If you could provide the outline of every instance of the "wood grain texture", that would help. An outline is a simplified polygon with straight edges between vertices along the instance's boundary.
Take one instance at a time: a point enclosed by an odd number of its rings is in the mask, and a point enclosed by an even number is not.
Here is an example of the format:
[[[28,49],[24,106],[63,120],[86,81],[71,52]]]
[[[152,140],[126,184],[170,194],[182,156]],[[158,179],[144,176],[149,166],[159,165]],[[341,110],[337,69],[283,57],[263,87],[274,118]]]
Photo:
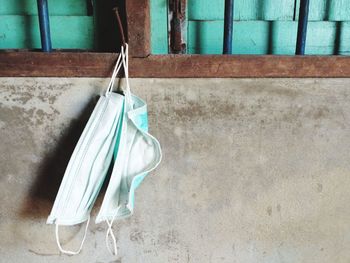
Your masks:
[[[309,21],[350,21],[350,0],[314,0],[310,1],[309,12]],[[296,0],[296,20],[299,16],[299,12],[300,0]]]
[[[294,0],[263,0],[265,1],[257,0],[235,0],[234,5],[234,19],[237,20],[292,20],[293,16],[294,6]],[[198,0],[194,1],[188,1],[189,20],[224,20],[224,0],[210,1],[212,0]]]
[[[52,44],[54,49],[60,48],[65,49],[85,49],[92,50],[94,43],[94,34],[93,17],[89,16],[52,16],[50,19],[50,25]],[[32,49],[41,47],[39,28],[37,16],[22,16],[17,15],[3,16],[0,15],[0,49],[7,49],[11,48],[16,49],[25,48]]]
[[[151,18],[151,46],[152,54],[168,54],[168,19],[167,0],[150,0]]]
[[[169,18],[170,18],[168,31],[169,39],[169,53],[174,54],[187,54],[187,31],[188,27],[187,10],[187,0],[169,0]]]
[[[149,55],[151,51],[150,50],[150,7],[149,0],[126,0],[126,5],[128,36],[128,42],[130,50],[130,56],[135,57],[145,57]]]
[[[327,20],[327,15],[329,12],[330,2],[331,0],[314,0],[309,2],[309,15],[308,20],[311,21],[320,21]],[[296,6],[295,10],[296,12],[295,17],[295,21],[299,19],[300,0],[296,0]]]
[[[216,55],[152,55],[146,58],[130,58],[130,77],[139,77],[179,78],[200,77],[255,78],[266,77],[350,77],[350,57],[338,56],[246,56]],[[105,77],[110,77],[113,66],[116,60],[117,54],[105,53],[61,53],[55,52],[50,54],[27,52],[2,52],[0,55],[0,77]]]
[[[248,20],[265,20],[269,21],[286,20],[293,21],[294,5],[294,0],[236,0],[234,7],[234,19],[239,21]],[[322,21],[326,20],[333,21],[350,21],[350,0],[312,0],[310,3],[309,21]],[[196,0],[194,1],[189,1],[189,20],[223,20],[224,8],[224,0],[215,1],[215,5],[211,0]],[[296,19],[298,15],[300,0],[296,0]]]
[[[297,28],[297,21],[276,21],[272,22],[264,21],[238,21],[234,23],[233,42],[233,54],[266,54],[293,55],[295,51]],[[308,28],[306,44],[306,54],[313,55],[328,55],[337,54],[348,55],[350,48],[350,22],[333,22],[323,21],[315,22],[308,22]],[[222,54],[223,28],[223,21],[189,21],[188,52],[192,54]]]
[[[65,15],[84,16],[88,14],[87,0],[55,0],[53,1],[48,1],[49,11],[50,16],[57,15]],[[37,15],[38,12],[37,7],[37,0],[27,0],[23,1],[9,0],[0,0],[0,15]]]
[[[348,0],[328,0],[327,7],[327,11],[328,11],[326,19],[333,21],[349,21],[350,19],[350,1]]]

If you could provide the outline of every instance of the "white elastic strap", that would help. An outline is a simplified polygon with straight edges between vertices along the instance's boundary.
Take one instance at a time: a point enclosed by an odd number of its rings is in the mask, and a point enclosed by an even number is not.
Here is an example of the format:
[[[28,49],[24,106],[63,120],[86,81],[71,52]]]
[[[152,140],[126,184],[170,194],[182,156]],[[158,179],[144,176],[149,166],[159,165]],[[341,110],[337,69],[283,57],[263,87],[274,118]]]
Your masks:
[[[109,84],[106,91],[106,95],[113,87],[113,85],[117,74],[122,64],[121,61],[122,58],[122,54],[120,53],[119,55],[113,71]]]
[[[115,81],[117,77],[117,75],[119,71],[122,66],[122,62],[121,61],[117,61],[117,63],[119,63],[117,68],[113,76],[112,77],[112,82],[109,88],[109,92],[112,92],[112,90],[114,86]],[[120,54],[119,56],[122,58]]]
[[[106,95],[110,92],[111,92],[114,85],[115,79],[116,78],[119,71],[122,65],[121,58],[122,60],[122,54],[120,53],[119,55],[113,71],[113,73],[108,86],[106,91],[105,94]]]
[[[87,231],[90,221],[90,216],[89,216],[87,221],[84,234],[83,239],[79,248],[77,251],[74,251],[64,250],[61,245],[59,239],[58,226],[60,225],[56,224],[56,241],[60,251],[65,254],[71,255],[75,255],[80,253],[82,249],[84,242],[86,238]]]
[[[128,72],[128,46],[129,45],[125,44],[125,52],[123,46],[121,50],[122,56],[122,62],[124,67],[126,83],[126,97],[128,104],[129,104],[131,108],[132,106],[131,92],[130,88]]]
[[[126,91],[130,97],[131,100],[131,92],[130,88],[129,77],[128,72],[129,74],[128,67],[128,45],[126,44],[125,50],[126,51],[122,52],[123,57],[122,55],[122,59],[123,58],[122,62],[124,66],[125,74],[127,89]]]
[[[106,239],[105,237],[106,245],[108,250],[111,254],[112,255],[117,256],[118,252],[117,248],[117,244],[115,236],[113,232],[112,226],[115,218],[115,216],[114,215],[112,219],[110,222],[107,218],[106,220],[106,224],[107,222],[108,228],[106,234]],[[110,236],[112,238],[113,246],[114,251],[112,251],[110,247],[108,237]]]

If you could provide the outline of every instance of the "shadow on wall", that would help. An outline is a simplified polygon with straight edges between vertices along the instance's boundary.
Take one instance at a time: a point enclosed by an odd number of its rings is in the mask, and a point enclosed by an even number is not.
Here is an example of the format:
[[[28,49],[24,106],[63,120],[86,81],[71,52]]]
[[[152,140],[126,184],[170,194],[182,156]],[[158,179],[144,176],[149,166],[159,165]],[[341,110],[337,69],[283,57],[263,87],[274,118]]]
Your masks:
[[[51,210],[62,179],[72,153],[87,122],[95,106],[97,98],[91,100],[78,118],[73,120],[68,128],[64,130],[63,134],[56,144],[57,146],[50,153],[46,154],[38,169],[36,179],[30,189],[29,194],[21,208],[20,213],[20,217],[31,218],[46,218],[49,214]]]

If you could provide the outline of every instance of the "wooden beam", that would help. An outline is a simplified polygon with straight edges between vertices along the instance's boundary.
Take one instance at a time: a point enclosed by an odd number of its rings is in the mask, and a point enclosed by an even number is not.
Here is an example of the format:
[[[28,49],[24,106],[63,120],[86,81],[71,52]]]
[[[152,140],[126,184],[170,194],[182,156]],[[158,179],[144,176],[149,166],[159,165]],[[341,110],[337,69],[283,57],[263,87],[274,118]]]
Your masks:
[[[147,57],[150,53],[150,5],[149,0],[127,0],[126,3],[127,25],[128,39],[129,48],[131,57]]]
[[[208,78],[214,78],[218,77],[231,78],[294,77],[292,78],[315,77],[321,78],[330,77],[350,77],[350,57],[344,56],[253,56],[243,55],[239,56],[225,55],[151,55],[145,58],[130,58],[129,66],[131,77],[187,78],[191,77]],[[0,77],[109,77],[118,54],[110,53],[77,53],[55,52],[48,54],[36,52],[0,52]]]
[[[0,53],[0,76],[27,77],[31,76],[44,77],[82,77],[87,76],[96,77],[103,77],[108,76],[111,72],[117,56],[117,54],[103,53],[69,53],[53,52],[49,54],[48,53],[34,52],[8,52]]]

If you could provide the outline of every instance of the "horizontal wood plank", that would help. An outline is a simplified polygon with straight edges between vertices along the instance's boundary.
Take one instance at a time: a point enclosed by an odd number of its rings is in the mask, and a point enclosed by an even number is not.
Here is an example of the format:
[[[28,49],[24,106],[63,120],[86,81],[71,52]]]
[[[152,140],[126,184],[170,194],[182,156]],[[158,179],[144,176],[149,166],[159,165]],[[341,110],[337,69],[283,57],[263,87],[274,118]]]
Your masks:
[[[298,16],[300,1],[301,0],[234,0],[234,20],[242,21],[245,20],[288,21],[292,21],[294,18],[294,6],[296,6],[296,19]],[[309,15],[309,21],[321,21],[325,20],[334,21],[350,21],[350,0],[310,0]],[[202,20],[206,21],[211,20],[224,20],[224,0],[218,0],[214,1],[210,0],[196,0],[194,1],[188,1],[189,15],[189,20]]]
[[[49,13],[51,16],[60,15],[68,15],[77,16],[81,15],[84,16],[88,14],[88,4],[87,6],[88,1],[84,0],[58,0],[54,1],[48,1]],[[37,15],[38,11],[37,6],[37,0],[14,1],[4,0],[0,0],[0,15]]]
[[[350,77],[350,57],[340,56],[266,56],[242,55],[238,56],[234,55],[151,55],[145,58],[130,58],[130,77],[137,77],[181,78],[198,77],[256,78],[267,77],[291,77],[295,78],[302,77]],[[55,52],[48,54],[37,52],[2,52],[0,55],[0,77],[109,77],[118,54],[104,53],[75,53]]]
[[[293,20],[294,0],[266,0],[262,1],[258,0],[236,0],[234,3],[234,19],[237,20]],[[211,1],[213,0],[198,0],[194,1],[188,1],[189,20],[224,20],[224,6],[225,1],[223,0]]]
[[[92,16],[50,16],[50,26],[52,45],[54,49],[60,48],[69,49],[93,49],[94,43],[94,21]],[[26,48],[30,49],[41,48],[39,25],[38,16],[0,15],[0,49],[17,49]]]
[[[276,21],[272,22],[266,21],[236,21],[233,27],[233,54],[255,54],[294,55],[295,51],[298,21]],[[349,55],[350,47],[350,22],[334,22],[322,21],[320,22],[309,22],[307,31],[306,48],[305,54],[310,55]],[[224,21],[189,21],[188,38],[188,51],[192,54],[222,54],[223,33]]]

